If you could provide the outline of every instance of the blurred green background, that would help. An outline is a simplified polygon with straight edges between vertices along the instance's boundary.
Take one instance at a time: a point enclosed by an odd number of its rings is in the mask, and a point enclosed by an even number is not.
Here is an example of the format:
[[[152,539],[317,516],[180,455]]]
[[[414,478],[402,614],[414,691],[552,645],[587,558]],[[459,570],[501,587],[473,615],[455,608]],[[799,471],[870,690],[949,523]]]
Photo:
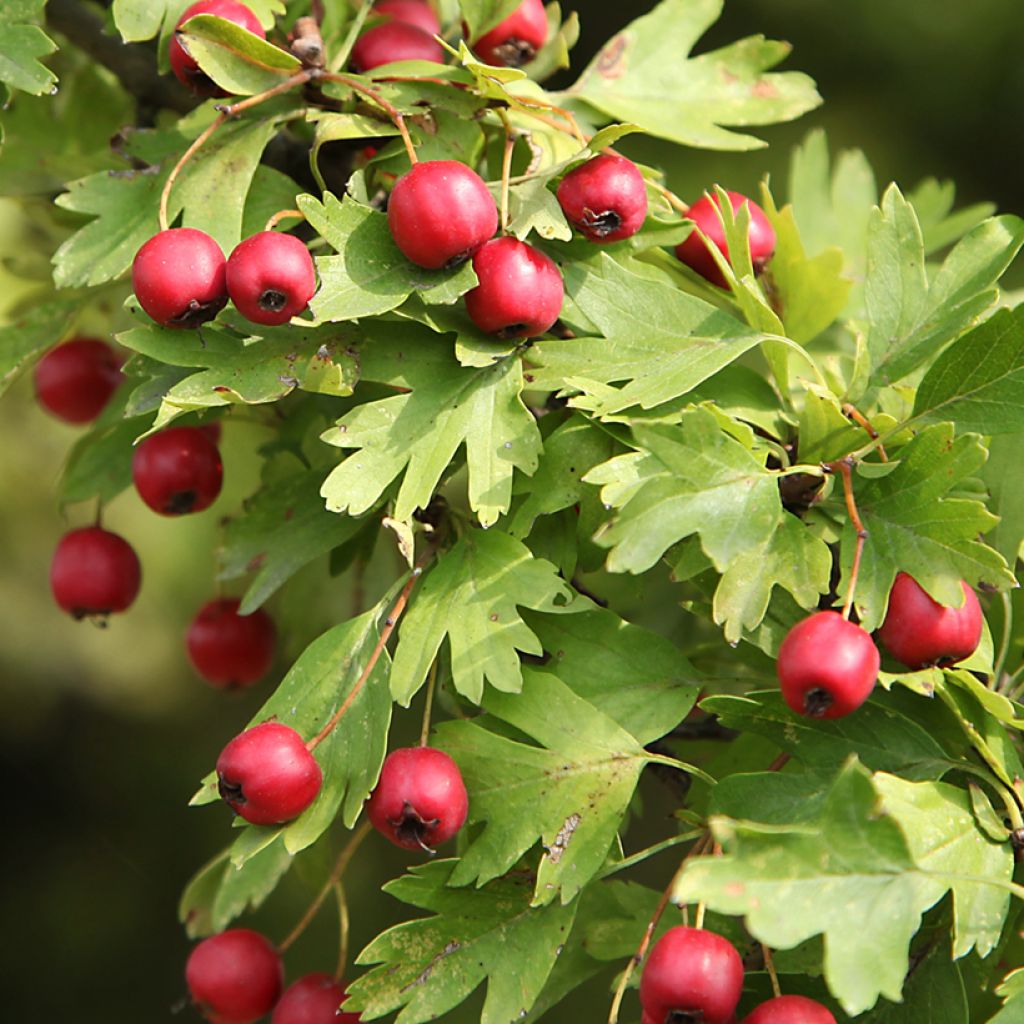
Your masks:
[[[2,894],[7,1019],[116,1024],[167,1020],[183,993],[182,966],[189,945],[176,921],[176,900],[188,876],[228,840],[229,814],[220,807],[189,811],[185,802],[225,741],[246,721],[274,684],[271,679],[244,696],[214,693],[194,677],[184,657],[182,635],[194,611],[213,593],[213,558],[219,524],[258,483],[257,447],[269,434],[256,414],[231,419],[224,441],[227,487],[213,510],[185,520],[161,520],[127,492],[107,509],[104,521],[137,545],[144,567],[144,590],[135,607],[104,630],[73,622],[54,608],[46,575],[53,546],[64,529],[87,522],[92,510],[74,508],[65,520],[52,498],[63,457],[78,433],[46,417],[32,401],[29,379],[23,378],[0,403],[0,729],[5,794]],[[677,192],[691,198],[714,181],[744,191],[768,172],[777,185],[785,181],[790,148],[812,127],[825,126],[834,148],[863,147],[881,183],[895,179],[907,188],[928,174],[957,181],[961,203],[991,198],[1003,211],[1024,212],[1019,162],[1011,157],[1024,117],[1024,63],[1019,59],[1020,7],[1015,0],[900,2],[889,0],[729,0],[724,18],[700,45],[703,50],[755,32],[791,41],[796,49],[786,67],[807,71],[817,80],[826,105],[796,124],[759,131],[771,147],[751,154],[719,155],[676,150],[651,141],[635,143],[632,151],[668,169]],[[319,566],[302,574],[285,605],[273,605],[285,636],[277,670],[282,672],[310,638],[351,611],[351,576],[333,580]],[[404,858],[371,836],[371,847],[349,872],[354,951],[403,910],[378,892],[381,882],[399,872]],[[325,848],[291,876],[254,923],[279,939],[302,912],[330,852]],[[578,4],[585,31],[574,60],[578,70],[602,41],[653,2]],[[327,910],[290,956],[290,974],[333,966],[336,940]],[[672,796],[653,778],[641,789],[650,830],[665,834]],[[598,985],[580,1002],[549,1019],[602,1020],[607,997]],[[23,236],[31,256],[32,219],[0,199],[0,234]],[[393,553],[381,544],[367,577],[369,598],[396,572]],[[478,1020],[479,998],[446,1020]],[[410,740],[418,724],[416,712],[398,718]],[[654,885],[671,869],[664,858],[651,866]],[[17,297],[0,286],[0,318]]]

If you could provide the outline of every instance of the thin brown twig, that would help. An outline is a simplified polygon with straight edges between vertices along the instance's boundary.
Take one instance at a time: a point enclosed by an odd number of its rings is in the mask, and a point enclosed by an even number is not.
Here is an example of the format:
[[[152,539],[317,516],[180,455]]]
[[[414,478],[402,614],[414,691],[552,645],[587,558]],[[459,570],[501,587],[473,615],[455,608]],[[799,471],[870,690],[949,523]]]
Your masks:
[[[680,197],[666,187],[657,182],[652,181],[648,181],[647,184],[662,196],[669,204],[673,208],[683,216],[688,216],[690,208]]]
[[[863,551],[868,533],[859,515],[854,496],[852,476],[853,461],[849,456],[830,463],[825,463],[823,468],[830,472],[838,472],[842,478],[847,511],[850,521],[856,532],[856,543],[847,592],[842,613],[844,619],[849,619],[853,604],[854,597]]]
[[[770,978],[771,983],[774,996],[777,998],[782,994],[772,954],[770,948],[762,942],[761,947],[764,959],[765,966]]]
[[[870,436],[873,441],[877,441],[880,436],[879,434],[864,415],[851,403],[845,403],[842,407],[843,413],[849,418],[853,420]],[[877,447],[880,457],[883,462],[888,462],[889,458],[883,445],[879,444]]]
[[[503,124],[505,132],[505,145],[503,157],[502,170],[500,213],[501,234],[505,234],[508,224],[510,183],[512,160],[516,139],[507,115],[503,109],[498,111]]]
[[[227,120],[227,116],[221,112],[214,120],[193,142],[182,155],[168,176],[161,192],[158,217],[160,230],[164,231],[168,229],[168,208],[170,193],[181,171],[191,158],[212,135],[217,128]]]
[[[269,218],[264,228],[264,231],[271,231],[282,221],[288,219],[305,219],[305,215],[300,211],[296,209],[285,209],[278,211]]]
[[[371,87],[366,86],[349,76],[334,72],[318,72],[316,78],[341,84],[364,96],[383,110],[399,131],[411,163],[414,165],[418,163],[418,157],[402,113],[392,104]]]

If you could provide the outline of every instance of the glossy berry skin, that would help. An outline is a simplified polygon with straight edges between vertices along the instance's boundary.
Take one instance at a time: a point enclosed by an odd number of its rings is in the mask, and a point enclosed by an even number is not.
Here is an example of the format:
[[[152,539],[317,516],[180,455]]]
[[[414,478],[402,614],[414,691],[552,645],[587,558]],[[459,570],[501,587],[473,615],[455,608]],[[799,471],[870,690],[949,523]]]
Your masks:
[[[150,436],[136,447],[132,461],[132,476],[137,491],[144,502],[153,510],[163,515],[174,516],[202,511],[210,506],[220,493],[223,472],[219,449],[199,427],[172,427]]]
[[[232,251],[226,266],[226,285],[229,297],[241,314],[252,323],[271,326],[287,323],[292,317],[305,310],[316,289],[316,277],[313,261],[306,246],[295,236],[273,231],[264,231],[245,239]]]
[[[215,1024],[252,1024],[268,1013],[277,1001],[283,985],[283,966],[278,952],[268,939],[259,933],[246,928],[236,928],[211,936],[194,947],[186,963],[186,982],[193,1002],[207,1020]]]
[[[35,393],[41,406],[58,418],[72,424],[90,423],[98,417],[123,379],[120,359],[111,346],[98,339],[79,338],[71,340],[48,351],[37,363],[34,372]]]
[[[431,35],[440,34],[441,28],[440,22],[435,12],[425,0],[378,0],[373,9],[373,13],[387,17],[393,20],[410,24]]]
[[[531,246],[512,237],[502,237],[485,243],[473,257],[473,266],[480,283],[465,295],[466,309],[474,323],[483,331],[504,339],[537,337],[550,329],[560,315],[564,299],[564,283],[557,265],[547,256]]]
[[[220,795],[242,818],[256,825],[274,825],[293,820],[309,807],[319,792],[322,782],[322,771],[300,735],[288,726],[274,722],[266,722],[245,731],[230,741],[223,749],[216,764]]]
[[[489,65],[519,67],[531,61],[547,39],[548,25],[543,0],[526,0],[512,14],[473,43],[472,48],[475,54]]]
[[[782,995],[759,1005],[743,1020],[742,1024],[836,1024],[835,1018],[827,1008],[814,1000],[798,995]]]
[[[730,942],[715,933],[701,929],[680,926],[669,929],[654,946],[644,967],[640,987],[640,998],[645,1016],[657,1024],[668,1024],[673,1014],[684,1015],[689,1014],[704,1024],[727,1024],[731,1019],[742,992],[744,973],[741,958]]]
[[[216,241],[204,232],[189,228],[174,228],[160,232],[147,241],[139,250],[134,259],[132,269],[133,291],[144,311],[159,324],[170,328],[193,329],[214,318],[227,302],[225,275],[226,262],[222,251]]]
[[[727,192],[733,209],[737,212],[744,203],[748,203],[750,212],[749,238],[752,263],[756,273],[761,270],[774,251],[776,243],[775,232],[762,209],[747,197],[735,192]],[[703,239],[695,229],[675,250],[677,257],[685,264],[713,284],[720,287],[726,287],[726,280]],[[705,196],[690,207],[688,216],[706,237],[729,260],[729,254],[723,227],[719,215],[717,196]]]
[[[420,60],[444,64],[445,51],[437,40],[419,28],[405,21],[389,21],[362,34],[353,47],[349,62],[352,69],[364,73],[386,64],[401,61]]]
[[[201,98],[229,95],[202,71],[193,57],[186,50],[176,34],[171,37],[168,53],[169,61],[173,72],[180,82]],[[234,0],[201,0],[186,9],[177,22],[176,29],[193,17],[202,14],[214,15],[234,23],[261,38],[265,38],[266,33],[255,14],[246,6]]]
[[[115,533],[94,526],[70,531],[59,542],[51,562],[50,578],[52,593],[59,607],[77,619],[125,611],[135,600],[141,584],[141,569],[138,557],[129,543]]]
[[[360,1024],[360,1015],[353,1013],[339,1012],[339,1006],[346,1000],[346,993],[342,985],[334,980],[329,974],[315,973],[300,978],[287,989],[275,1007],[270,1024]]]
[[[936,665],[945,667],[966,659],[977,649],[982,634],[983,616],[977,596],[963,580],[964,603],[958,608],[947,607],[935,602],[911,575],[901,572],[896,577],[890,595],[886,617],[877,634],[888,652],[908,668],[916,670]]]
[[[195,616],[186,633],[186,646],[189,660],[200,677],[216,688],[229,689],[249,687],[264,677],[272,665],[275,647],[275,628],[272,620],[261,608],[246,616],[238,615],[239,600],[235,598],[219,598],[206,603]]]
[[[614,154],[602,154],[577,167],[566,175],[558,186],[557,197],[562,209],[571,225],[591,242],[610,243],[631,237],[641,229],[646,218],[648,207],[646,184],[637,166],[627,158]]]
[[[394,185],[388,204],[388,225],[396,245],[411,262],[428,269],[452,268],[459,265],[472,256],[480,246],[494,235],[498,227],[498,211],[494,200],[484,181],[472,169],[458,161],[425,161],[417,164]]]
[[[425,747],[395,749],[385,760],[378,783],[368,800],[366,807],[370,821],[378,831],[396,845],[408,849],[431,849],[453,837],[463,827],[468,811],[468,796],[458,767],[448,755],[437,749]]]
[[[879,652],[868,633],[859,626],[846,620],[836,611],[822,611],[813,614],[794,625],[782,642],[778,653],[777,670],[783,697],[790,708],[799,714],[815,718],[832,719],[846,716],[861,706],[869,697],[876,681],[880,664]]]

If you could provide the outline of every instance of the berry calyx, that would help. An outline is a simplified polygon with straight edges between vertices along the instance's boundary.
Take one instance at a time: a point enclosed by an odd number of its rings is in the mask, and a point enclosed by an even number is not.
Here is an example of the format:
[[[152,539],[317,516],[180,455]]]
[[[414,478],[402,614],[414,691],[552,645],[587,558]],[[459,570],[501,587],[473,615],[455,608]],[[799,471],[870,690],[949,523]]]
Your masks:
[[[531,61],[547,39],[548,25],[543,0],[525,0],[512,14],[471,44],[471,48],[477,56],[490,65],[499,66],[519,67]]]
[[[352,69],[364,73],[386,64],[401,61],[417,60],[444,63],[444,50],[435,38],[416,26],[405,21],[396,21],[387,22],[370,29],[359,38],[353,47],[349,63]]]
[[[132,475],[137,492],[149,507],[162,515],[175,516],[201,511],[210,506],[220,493],[223,473],[219,450],[202,429],[197,427],[172,427],[146,438],[135,450],[132,461]]]
[[[76,338],[47,351],[38,362],[34,371],[34,385],[37,398],[41,406],[58,418],[72,424],[90,423],[98,417],[123,379],[120,358],[111,346],[100,340],[88,338]]]
[[[293,729],[277,722],[266,722],[244,731],[225,746],[217,760],[216,769],[219,780],[219,793],[238,815],[251,823],[259,825],[275,825],[293,820],[309,807],[319,792],[322,782],[322,771],[300,735]]]
[[[373,9],[373,13],[415,26],[431,35],[438,35],[441,31],[440,21],[434,11],[426,0],[378,0]]]
[[[570,224],[589,240],[598,243],[609,243],[628,238],[637,233],[643,225],[648,209],[646,183],[636,164],[624,157],[614,154],[601,154],[578,166],[563,178],[557,189],[557,198]]]
[[[494,235],[498,227],[498,211],[494,200],[484,181],[471,168],[457,161],[439,160],[418,163],[395,184],[388,205],[388,225],[396,245],[411,262],[428,269],[454,268],[469,259],[480,246]]]
[[[478,328],[503,339],[536,337],[550,329],[560,315],[564,299],[564,283],[558,267],[548,256],[531,246],[512,237],[502,237],[485,243],[473,257],[473,266],[480,283],[465,295],[467,312]]]
[[[226,286],[229,297],[241,314],[252,323],[273,326],[284,324],[306,308],[316,289],[316,277],[313,261],[306,246],[295,236],[273,231],[264,231],[245,239],[234,248],[226,264]]]
[[[359,1014],[342,1012],[339,1008],[346,1000],[347,994],[342,985],[326,973],[313,973],[298,979],[283,994],[274,1009],[270,1024],[360,1024]]]
[[[759,273],[774,251],[776,243],[776,234],[761,207],[744,195],[729,191],[728,195],[733,211],[738,211],[744,203],[748,203],[750,220],[748,235],[752,262],[755,272]],[[725,288],[726,281],[704,239],[695,229],[675,250],[678,259],[713,284]],[[726,260],[730,259],[723,226],[720,217],[717,195],[706,195],[690,207],[688,215],[710,243],[717,247]]]
[[[468,811],[468,797],[460,771],[454,761],[442,751],[427,747],[395,749],[385,760],[379,780],[366,805],[368,816],[375,829],[395,844],[406,849],[422,848],[430,850],[454,836],[464,824]]]
[[[757,1007],[745,1018],[742,1024],[836,1024],[834,1017],[828,1009],[816,1001],[800,995],[783,995],[764,1002]]]
[[[742,992],[744,973],[741,957],[731,943],[720,935],[703,929],[678,926],[667,931],[653,948],[644,967],[640,987],[640,998],[645,1016],[655,1024],[673,1024],[691,1021],[703,1024],[726,1024],[731,1019]]]
[[[977,648],[982,635],[983,615],[977,596],[965,581],[961,581],[965,602],[958,608],[940,605],[907,573],[899,572],[890,593],[887,614],[878,634],[882,643],[891,655],[910,669],[917,670],[936,665],[946,667],[968,658]]]
[[[211,936],[194,947],[188,958],[185,971],[186,981],[192,1000],[201,1013],[213,1024],[252,1024],[271,1010],[280,995],[283,984],[283,966],[278,952],[266,937],[250,929],[236,928]]]
[[[249,687],[264,677],[272,665],[275,646],[275,627],[272,619],[260,608],[246,616],[238,615],[240,601],[235,598],[218,598],[203,605],[189,626],[186,636],[186,646],[189,660],[201,678],[214,687],[227,689]]]
[[[170,40],[168,56],[172,70],[178,80],[199,97],[228,96],[202,69],[183,44],[177,31],[189,19],[201,14],[214,15],[234,23],[263,39],[267,35],[258,18],[247,6],[234,0],[200,0],[186,9],[176,24],[176,30]]]
[[[876,681],[880,665],[879,653],[869,634],[858,625],[848,621],[835,611],[820,611],[794,625],[784,639],[778,652],[777,671],[783,697],[793,712],[813,718],[834,719],[850,714],[868,699]]]
[[[76,619],[92,616],[101,617],[126,610],[135,600],[141,584],[141,569],[138,557],[130,544],[118,535],[96,526],[69,531],[59,542],[51,562],[50,579],[52,592],[58,606]]]
[[[222,251],[214,239],[197,228],[173,228],[160,232],[148,240],[138,251],[131,266],[134,295],[145,312],[157,323],[170,328],[193,329],[214,318],[227,302],[225,275],[226,262]]]

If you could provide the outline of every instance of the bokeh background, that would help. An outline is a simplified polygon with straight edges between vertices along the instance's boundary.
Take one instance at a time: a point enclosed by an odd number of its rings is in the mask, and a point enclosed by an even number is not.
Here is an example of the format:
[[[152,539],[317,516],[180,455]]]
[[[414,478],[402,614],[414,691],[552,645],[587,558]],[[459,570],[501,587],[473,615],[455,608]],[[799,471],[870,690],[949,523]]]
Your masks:
[[[62,515],[53,496],[63,458],[78,432],[51,420],[34,405],[26,377],[0,403],[0,784],[3,802],[0,895],[4,1019],[114,1024],[167,1021],[184,992],[181,970],[189,945],[176,921],[176,903],[184,882],[228,839],[228,815],[221,807],[187,810],[187,799],[225,741],[241,727],[273,686],[272,679],[246,696],[213,693],[194,677],[184,657],[182,635],[197,607],[213,593],[213,558],[221,519],[258,486],[257,446],[270,435],[257,410],[233,417],[223,436],[227,487],[214,509],[179,522],[158,518],[127,492],[105,511],[105,522],[135,542],[144,564],[145,586],[136,606],[104,631],[60,615],[48,595],[47,570],[54,543],[66,527],[86,523],[92,510],[75,508]],[[881,184],[894,179],[907,188],[929,175],[957,181],[961,203],[992,199],[1002,211],[1024,212],[1024,180],[1013,156],[1024,121],[1024,61],[1020,61],[1021,13],[1017,0],[857,0],[727,0],[724,17],[700,45],[704,50],[756,32],[791,41],[795,52],[786,65],[815,77],[826,105],[796,124],[759,131],[771,146],[755,153],[725,155],[673,150],[652,141],[632,142],[634,153],[669,170],[673,186],[683,196],[696,196],[713,181],[747,192],[768,172],[777,186],[785,181],[790,149],[813,127],[826,127],[834,149],[857,146],[866,151]],[[316,567],[301,574],[286,605],[274,605],[283,635],[279,674],[314,635],[351,612],[353,581]],[[401,870],[402,857],[377,842],[353,867],[348,876],[355,951],[403,910],[378,889]],[[303,909],[331,852],[325,847],[294,873],[253,924],[283,937]],[[606,37],[655,3],[578,2],[584,33],[573,62],[578,70]],[[296,948],[290,972],[332,968],[335,955],[334,923],[327,910]],[[673,796],[654,778],[641,787],[646,820],[663,835]],[[592,988],[563,1020],[603,1020],[605,992]],[[367,574],[368,595],[396,573],[393,554],[381,545]],[[31,249],[32,225],[0,199],[0,232],[21,231]],[[445,1020],[479,1020],[479,998]],[[663,859],[651,865],[651,884],[661,884],[672,867]],[[412,739],[419,716],[405,715],[398,727]],[[0,317],[15,297],[0,287]],[[658,618],[671,629],[671,607]]]

